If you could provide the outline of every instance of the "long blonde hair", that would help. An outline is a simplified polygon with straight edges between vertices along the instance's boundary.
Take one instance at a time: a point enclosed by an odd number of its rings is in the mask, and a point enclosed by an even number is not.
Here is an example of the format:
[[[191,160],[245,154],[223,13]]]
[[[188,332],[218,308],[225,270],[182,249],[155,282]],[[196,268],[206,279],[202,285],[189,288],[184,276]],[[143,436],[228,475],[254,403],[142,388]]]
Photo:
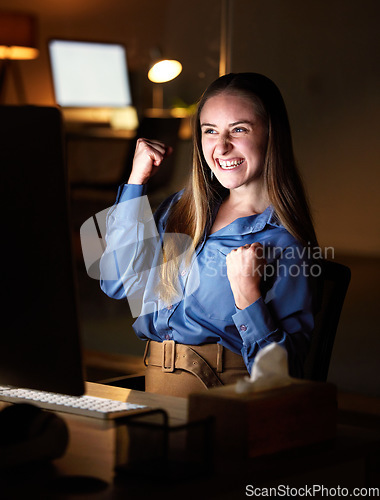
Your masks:
[[[166,227],[166,233],[189,234],[194,250],[211,225],[214,208],[228,192],[216,179],[212,179],[209,168],[203,155],[201,143],[200,115],[204,105],[209,98],[224,92],[240,95],[251,99],[257,112],[268,128],[268,141],[263,172],[264,182],[268,197],[280,222],[294,237],[304,245],[317,246],[317,240],[306,196],[294,157],[290,127],[286,108],[279,89],[268,77],[255,73],[232,73],[216,79],[206,90],[199,101],[193,121],[193,162],[192,173],[182,196],[172,209],[169,215]],[[177,285],[179,249],[175,239],[170,238],[164,246],[164,264],[162,268],[160,290],[161,298],[169,303],[178,293]],[[188,250],[188,262],[192,252]]]

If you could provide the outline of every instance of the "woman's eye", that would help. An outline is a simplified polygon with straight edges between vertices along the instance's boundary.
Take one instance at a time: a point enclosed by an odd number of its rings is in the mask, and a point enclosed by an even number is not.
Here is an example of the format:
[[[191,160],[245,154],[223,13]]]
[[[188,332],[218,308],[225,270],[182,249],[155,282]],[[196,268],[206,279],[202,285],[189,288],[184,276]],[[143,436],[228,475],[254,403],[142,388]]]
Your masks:
[[[213,129],[205,129],[204,132],[206,134],[213,134],[217,132]]]
[[[233,129],[233,132],[238,133],[245,132],[248,130],[243,127],[235,127],[237,128]]]

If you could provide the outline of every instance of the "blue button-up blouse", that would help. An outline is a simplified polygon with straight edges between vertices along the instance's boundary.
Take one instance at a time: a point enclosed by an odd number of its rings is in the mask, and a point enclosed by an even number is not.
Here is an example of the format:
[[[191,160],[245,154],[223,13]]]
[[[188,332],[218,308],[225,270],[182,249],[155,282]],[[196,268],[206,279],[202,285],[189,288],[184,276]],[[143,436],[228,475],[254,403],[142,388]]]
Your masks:
[[[219,343],[234,352],[242,355],[249,373],[258,350],[272,342],[276,342],[287,348],[290,374],[302,377],[304,360],[308,351],[311,334],[314,325],[312,291],[312,265],[305,249],[279,222],[272,207],[268,207],[263,213],[240,218],[212,234],[205,234],[203,241],[199,244],[190,263],[184,261],[179,264],[178,281],[182,293],[170,304],[163,303],[158,295],[161,244],[170,208],[182,194],[177,193],[164,202],[152,217],[144,186],[124,185],[119,190],[116,203],[107,216],[106,237],[106,249],[100,261],[101,287],[106,294],[117,299],[127,298],[133,314],[138,317],[133,326],[136,333],[141,339],[151,339],[156,341],[173,340],[179,343],[194,345],[209,343]],[[260,298],[243,311],[236,308],[226,269],[226,257],[231,250],[252,242],[260,242],[263,246],[267,263],[262,281]]]

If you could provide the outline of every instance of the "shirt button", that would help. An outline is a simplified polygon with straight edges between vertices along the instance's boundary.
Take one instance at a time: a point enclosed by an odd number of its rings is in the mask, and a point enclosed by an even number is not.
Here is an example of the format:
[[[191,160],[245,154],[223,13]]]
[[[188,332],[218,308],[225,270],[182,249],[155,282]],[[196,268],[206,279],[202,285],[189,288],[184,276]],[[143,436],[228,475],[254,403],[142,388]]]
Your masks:
[[[245,324],[241,324],[243,325],[240,325],[240,331],[244,331],[244,333],[247,329],[247,326]]]
[[[184,276],[186,275],[186,270],[182,270],[181,275]]]
[[[169,305],[168,307],[167,305],[167,310],[169,310],[170,311],[173,307],[173,305]]]
[[[170,340],[170,334],[165,334],[165,338],[166,340]]]

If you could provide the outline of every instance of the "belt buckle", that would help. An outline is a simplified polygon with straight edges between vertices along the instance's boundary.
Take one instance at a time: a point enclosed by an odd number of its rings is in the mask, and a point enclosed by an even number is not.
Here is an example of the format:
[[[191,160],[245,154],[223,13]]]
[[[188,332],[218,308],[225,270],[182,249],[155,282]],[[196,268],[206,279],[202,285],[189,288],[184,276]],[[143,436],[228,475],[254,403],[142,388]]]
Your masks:
[[[173,372],[175,368],[175,341],[173,340],[165,340],[164,342],[163,340],[162,362],[162,371],[165,372]],[[168,351],[168,356],[167,354]]]

